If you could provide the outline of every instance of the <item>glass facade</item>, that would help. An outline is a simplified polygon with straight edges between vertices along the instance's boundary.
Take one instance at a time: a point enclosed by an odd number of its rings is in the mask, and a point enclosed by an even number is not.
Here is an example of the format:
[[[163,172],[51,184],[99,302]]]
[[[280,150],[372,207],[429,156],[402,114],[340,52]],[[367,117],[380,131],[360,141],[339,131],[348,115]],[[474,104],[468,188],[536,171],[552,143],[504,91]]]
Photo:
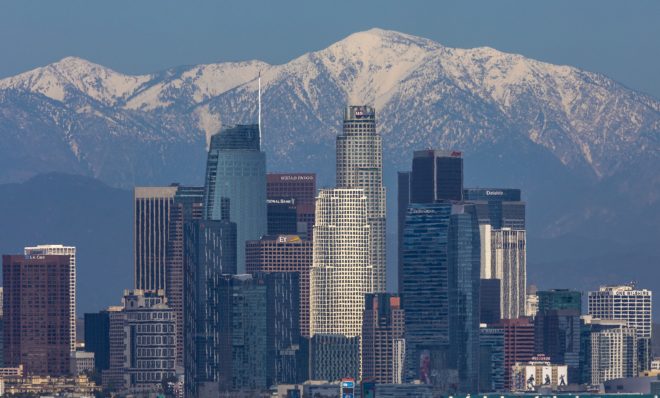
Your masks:
[[[406,364],[405,377],[406,381],[419,379],[428,384],[436,384],[432,377],[441,373],[440,367],[447,368],[446,355],[449,342],[449,307],[448,274],[449,270],[448,245],[449,228],[452,205],[448,203],[411,203],[407,211],[403,239],[403,274],[401,290],[402,305],[405,311]]]
[[[480,241],[478,224],[473,206],[461,206],[454,206],[456,213],[451,215],[450,224],[449,249],[449,315],[450,349],[452,365],[455,365],[458,372],[457,392],[474,393],[478,392],[479,366],[479,325],[480,253]]]
[[[421,151],[415,151],[412,164],[410,199],[411,203],[428,203],[440,200],[446,200],[461,201],[463,198],[463,161],[461,152],[455,151],[423,150]]]
[[[218,220],[223,218],[222,211],[227,208],[221,203],[223,199],[229,200],[229,207],[230,219],[237,224],[237,269],[239,273],[245,273],[245,240],[257,240],[267,233],[266,182],[266,166],[265,153],[260,151],[258,125],[238,125],[234,127],[224,129],[219,133],[211,137],[211,141],[207,161],[205,195],[205,218],[211,220]]]
[[[521,199],[521,189],[493,188],[469,188],[464,190],[464,198],[466,202],[473,203],[476,207],[479,224],[487,224],[491,225],[493,229],[509,228],[519,230],[524,230],[526,221],[525,211],[526,204]]]

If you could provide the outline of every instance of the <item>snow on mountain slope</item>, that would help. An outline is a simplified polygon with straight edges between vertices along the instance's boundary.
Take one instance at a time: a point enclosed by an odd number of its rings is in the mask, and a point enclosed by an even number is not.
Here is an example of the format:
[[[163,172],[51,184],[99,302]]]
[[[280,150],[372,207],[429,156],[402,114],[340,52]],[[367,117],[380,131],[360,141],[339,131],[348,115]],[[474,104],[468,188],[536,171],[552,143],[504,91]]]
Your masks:
[[[375,103],[387,158],[398,167],[406,165],[409,157],[400,155],[427,146],[469,148],[505,140],[529,142],[550,153],[565,166],[592,174],[597,179],[605,178],[640,160],[655,162],[659,160],[660,103],[657,99],[631,90],[601,75],[566,66],[553,65],[489,48],[453,49],[427,39],[391,31],[373,29],[353,34],[325,49],[303,55],[286,64],[272,65],[259,61],[211,64],[171,69],[160,73],[137,76],[128,76],[74,57],[0,81],[0,93],[8,107],[17,93],[40,94],[58,103],[65,113],[70,110],[82,115],[89,128],[71,129],[58,114],[52,115],[52,129],[67,137],[76,156],[94,165],[98,154],[112,150],[112,136],[157,148],[161,145],[200,145],[225,124],[256,121],[257,78],[261,73],[267,148],[272,162],[292,167],[302,155],[310,164],[328,160],[334,137],[341,125],[341,109],[347,103]],[[109,141],[107,148],[97,148],[90,130]],[[154,149],[156,156],[164,157],[161,149]],[[3,118],[12,119],[11,112]]]

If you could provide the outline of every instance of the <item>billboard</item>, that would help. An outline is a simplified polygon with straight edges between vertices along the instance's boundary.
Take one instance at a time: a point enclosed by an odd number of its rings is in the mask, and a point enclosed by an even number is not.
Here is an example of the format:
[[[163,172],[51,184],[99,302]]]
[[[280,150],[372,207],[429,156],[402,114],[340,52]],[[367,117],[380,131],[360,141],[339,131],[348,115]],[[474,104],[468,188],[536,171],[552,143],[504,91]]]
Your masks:
[[[341,398],[354,398],[355,396],[354,392],[355,388],[355,381],[352,379],[342,379],[341,384]]]
[[[537,383],[539,382],[536,380],[536,367],[534,366],[525,366],[525,390],[528,391],[535,391]]]
[[[558,374],[557,379],[557,385],[560,386],[564,386],[568,385],[567,368],[567,366],[557,366],[557,370]]]
[[[539,384],[540,384],[544,386],[550,386],[552,383],[552,367],[550,366],[543,366],[542,369],[542,378]]]

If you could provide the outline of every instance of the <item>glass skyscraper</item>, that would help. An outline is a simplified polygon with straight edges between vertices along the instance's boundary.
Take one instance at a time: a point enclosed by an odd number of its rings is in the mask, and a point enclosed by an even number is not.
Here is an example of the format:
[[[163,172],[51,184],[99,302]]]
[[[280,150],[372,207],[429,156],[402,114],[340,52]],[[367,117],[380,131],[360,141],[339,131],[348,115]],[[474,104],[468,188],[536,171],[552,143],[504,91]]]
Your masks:
[[[463,164],[462,153],[458,151],[447,151],[430,149],[426,150],[415,151],[412,164],[412,170],[410,182],[410,203],[428,203],[440,200],[462,201],[463,197]]]
[[[212,137],[208,154],[205,185],[205,218],[211,220],[222,219],[223,199],[229,200],[229,219],[237,224],[237,273],[245,273],[245,241],[250,240],[257,240],[267,233],[266,176],[266,164],[265,153],[260,150],[259,133],[259,125],[239,125],[224,129]]]

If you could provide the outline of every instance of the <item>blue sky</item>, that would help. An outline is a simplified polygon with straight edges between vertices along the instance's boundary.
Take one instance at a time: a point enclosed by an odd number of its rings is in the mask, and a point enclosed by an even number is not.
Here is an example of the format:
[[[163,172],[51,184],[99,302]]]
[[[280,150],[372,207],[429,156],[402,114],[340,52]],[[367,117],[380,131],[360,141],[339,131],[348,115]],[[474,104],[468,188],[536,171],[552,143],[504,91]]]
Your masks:
[[[202,0],[182,1],[165,0],[47,1],[0,1],[0,78],[52,62],[69,55],[79,56],[126,73],[152,72],[179,65],[250,59],[259,59],[272,63],[283,63],[306,52],[320,49],[354,32],[375,27],[396,30],[430,38],[448,46],[459,47],[487,46],[558,64],[568,64],[605,74],[632,88],[660,97],[660,0],[613,1],[604,0],[564,1],[315,1],[206,1]]]

